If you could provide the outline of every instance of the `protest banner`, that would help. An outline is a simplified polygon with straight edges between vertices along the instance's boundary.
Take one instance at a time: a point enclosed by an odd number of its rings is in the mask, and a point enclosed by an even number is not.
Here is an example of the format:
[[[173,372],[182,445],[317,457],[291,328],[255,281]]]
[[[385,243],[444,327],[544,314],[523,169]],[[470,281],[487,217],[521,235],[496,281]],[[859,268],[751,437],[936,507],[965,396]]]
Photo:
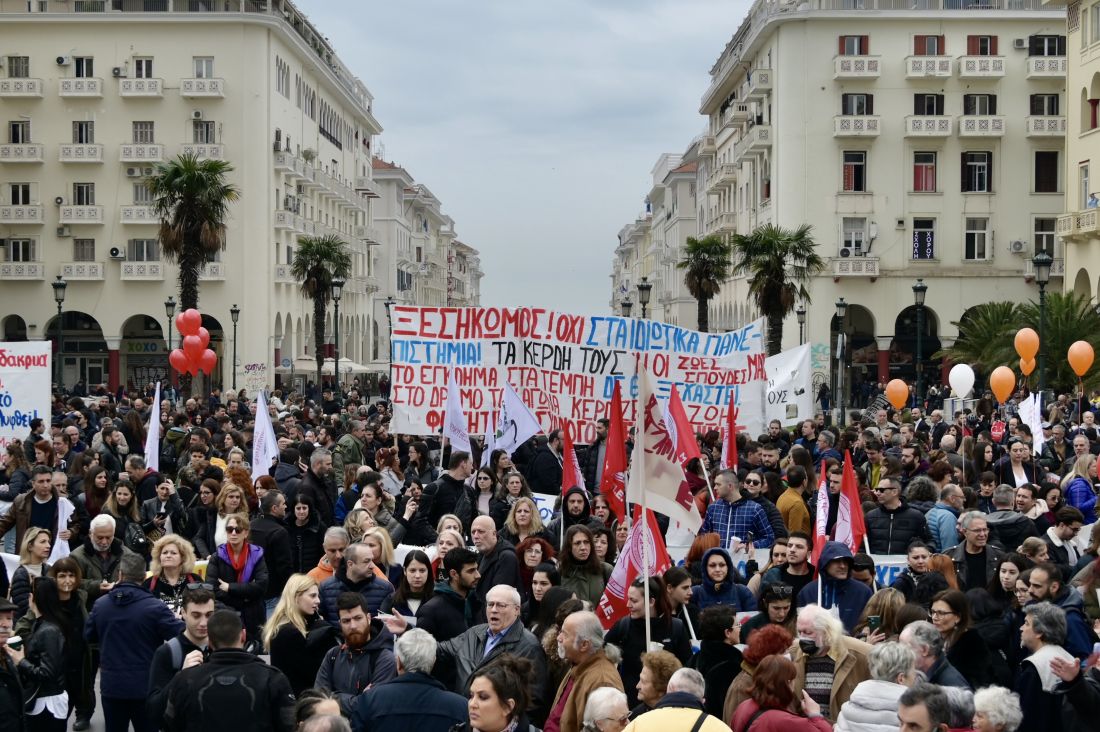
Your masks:
[[[768,379],[765,415],[768,422],[777,418],[785,427],[814,417],[814,391],[812,385],[811,356],[811,346],[806,344],[767,358],[764,363]]]
[[[628,428],[635,421],[636,373],[639,363],[654,375],[657,398],[664,402],[675,384],[693,430],[703,432],[722,428],[731,394],[740,413],[737,422],[753,432],[762,431],[765,381],[763,323],[761,319],[727,333],[703,333],[656,321],[609,316],[580,316],[539,308],[471,308],[398,306],[392,307],[392,380],[393,431],[419,435],[439,433],[446,410],[448,373],[452,372],[460,390],[469,434],[484,434],[492,428],[494,411],[500,409],[504,384],[510,382],[546,432],[569,424],[578,444],[592,443],[597,419],[608,416],[615,383],[622,380],[624,420]]]
[[[24,440],[30,434],[30,422],[35,418],[43,418],[49,425],[51,398],[52,368],[51,343],[47,341],[31,341],[27,342],[0,342],[0,450],[4,450],[11,442]]]

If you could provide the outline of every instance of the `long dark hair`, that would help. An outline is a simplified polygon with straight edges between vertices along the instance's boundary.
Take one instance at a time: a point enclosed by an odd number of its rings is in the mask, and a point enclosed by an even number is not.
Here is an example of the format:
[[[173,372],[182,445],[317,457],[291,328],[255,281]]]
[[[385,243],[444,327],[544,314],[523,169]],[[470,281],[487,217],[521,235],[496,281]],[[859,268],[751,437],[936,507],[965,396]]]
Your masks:
[[[526,658],[505,653],[473,673],[470,679],[471,683],[479,677],[487,678],[503,707],[510,700],[514,701],[514,707],[508,715],[509,722],[522,717],[527,711],[532,701],[531,684],[534,667],[532,662]]]
[[[66,632],[71,630],[69,620],[64,610],[56,580],[48,576],[36,578],[32,589],[32,595],[37,613],[37,617],[41,620],[53,623]]]
[[[593,532],[586,526],[577,523],[566,530],[562,550],[559,556],[561,571],[563,575],[569,575],[574,569],[579,569],[586,574],[603,576],[602,562],[597,556],[595,552]],[[591,548],[588,560],[582,564],[578,563],[574,558],[572,552],[572,540],[578,534],[584,534],[588,538]]]
[[[427,569],[427,578],[423,590],[417,595],[410,586],[404,572],[398,587],[393,596],[392,601],[393,605],[405,604],[409,598],[418,599],[423,603],[431,599],[434,594],[434,576],[431,560],[423,550],[412,550],[406,556],[403,562],[403,567],[406,571],[411,563],[415,561],[424,565]]]
[[[651,616],[651,622],[660,622],[661,626],[671,630],[672,623],[672,613],[671,604],[664,581],[661,577],[653,576],[648,579],[649,591],[649,598],[654,604],[653,614]],[[630,586],[644,593],[645,589],[644,584],[647,581],[639,577]]]

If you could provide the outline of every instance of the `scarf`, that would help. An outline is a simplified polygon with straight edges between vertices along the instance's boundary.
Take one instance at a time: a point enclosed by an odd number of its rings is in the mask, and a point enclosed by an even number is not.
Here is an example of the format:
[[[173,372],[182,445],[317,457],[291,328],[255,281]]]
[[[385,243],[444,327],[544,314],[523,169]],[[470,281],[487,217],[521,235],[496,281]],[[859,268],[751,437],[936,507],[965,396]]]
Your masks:
[[[232,548],[228,543],[226,546],[227,554],[230,560],[232,566],[235,570],[238,582],[242,581],[241,579],[243,571],[248,562],[250,551],[250,544],[245,542],[239,555],[234,555]]]
[[[1076,659],[1061,647],[1054,645],[1044,645],[1023,661],[1033,665],[1037,671],[1041,681],[1043,691],[1051,693],[1060,681],[1050,668],[1050,662],[1055,658],[1060,658],[1071,663],[1077,663]]]

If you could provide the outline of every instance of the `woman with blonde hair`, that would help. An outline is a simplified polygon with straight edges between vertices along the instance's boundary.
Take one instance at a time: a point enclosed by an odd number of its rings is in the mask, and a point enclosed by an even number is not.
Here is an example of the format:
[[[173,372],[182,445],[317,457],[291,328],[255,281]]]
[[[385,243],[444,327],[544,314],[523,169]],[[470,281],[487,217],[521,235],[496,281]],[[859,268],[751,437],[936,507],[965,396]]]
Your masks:
[[[1035,563],[1046,562],[1049,557],[1048,546],[1043,539],[1036,537],[1027,537],[1016,551],[1023,555]]]
[[[364,533],[361,542],[367,546],[371,553],[375,572],[378,576],[387,579],[396,587],[400,584],[403,573],[402,565],[395,563],[394,558],[395,554],[393,544],[388,532],[380,527],[374,527],[369,529]]]
[[[214,520],[203,523],[195,537],[195,547],[198,555],[209,559],[218,547],[226,542],[227,538],[225,527],[229,516],[239,513],[247,513],[246,492],[241,486],[225,479],[214,501]]]
[[[436,555],[432,562],[432,572],[436,582],[447,582],[449,578],[446,570],[443,566],[443,558],[450,549],[460,548],[464,548],[466,544],[460,532],[449,529],[445,529],[438,533],[436,544]]]
[[[19,550],[20,564],[11,577],[11,599],[17,606],[15,618],[22,618],[27,612],[33,584],[37,578],[45,576],[50,566],[47,561],[50,555],[52,546],[50,532],[46,529],[38,527],[30,527],[24,533]]]
[[[337,643],[336,629],[323,620],[318,610],[320,605],[319,588],[317,581],[305,574],[294,574],[288,580],[263,632],[263,645],[270,655],[270,663],[286,675],[296,696],[306,689],[313,687],[317,672],[328,650]]]
[[[1062,480],[1060,485],[1067,505],[1077,508],[1084,515],[1086,524],[1093,523],[1096,518],[1096,511],[1097,497],[1093,489],[1093,485],[1097,479],[1097,456],[1089,453],[1078,458],[1074,463],[1073,468]]]
[[[361,541],[366,531],[376,525],[373,518],[367,509],[359,507],[350,510],[344,520],[343,527],[348,533],[349,539],[349,543],[355,543]]]
[[[150,575],[142,585],[178,615],[182,613],[183,595],[187,585],[201,582],[201,578],[193,573],[196,559],[194,550],[190,543],[176,534],[165,534],[153,544],[151,555]]]
[[[906,602],[903,592],[893,588],[883,588],[878,591],[868,600],[860,619],[852,631],[852,636],[871,644],[896,640],[902,630],[897,623],[897,613]]]
[[[550,540],[540,516],[537,505],[532,498],[525,496],[519,496],[512,504],[504,521],[503,528],[499,533],[500,538],[516,546],[527,538],[541,538]]]

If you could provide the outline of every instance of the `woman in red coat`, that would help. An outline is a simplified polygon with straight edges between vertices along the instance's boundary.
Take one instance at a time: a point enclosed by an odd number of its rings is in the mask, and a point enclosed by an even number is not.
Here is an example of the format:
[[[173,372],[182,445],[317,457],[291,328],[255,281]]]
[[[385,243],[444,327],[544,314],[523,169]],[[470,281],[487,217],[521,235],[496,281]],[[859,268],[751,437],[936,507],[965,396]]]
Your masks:
[[[793,683],[797,673],[794,663],[783,655],[770,655],[761,660],[756,669],[749,699],[739,705],[730,724],[731,732],[748,732],[751,726],[752,732],[832,732],[832,726],[822,715],[820,706],[803,690],[801,704],[795,698]],[[805,716],[796,712],[800,708]]]

